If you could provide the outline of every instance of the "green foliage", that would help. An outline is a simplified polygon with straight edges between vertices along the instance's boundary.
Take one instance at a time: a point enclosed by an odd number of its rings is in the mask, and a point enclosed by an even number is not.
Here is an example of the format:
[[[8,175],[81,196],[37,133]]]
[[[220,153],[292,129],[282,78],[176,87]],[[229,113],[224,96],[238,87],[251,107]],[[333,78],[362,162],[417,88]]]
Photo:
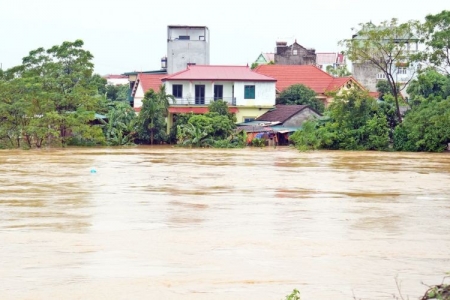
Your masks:
[[[335,77],[345,77],[350,76],[352,75],[350,71],[349,72],[346,65],[340,65],[336,67],[332,66],[333,65],[328,65],[326,68],[326,72]]]
[[[236,118],[235,114],[231,113],[229,110],[228,103],[225,101],[221,100],[217,100],[212,102],[208,105],[208,108],[209,112],[213,113],[217,113],[222,116],[226,116],[234,123],[236,122]]]
[[[106,98],[110,101],[127,101],[128,99],[128,91],[129,87],[127,84],[119,85],[113,85],[107,84],[109,85],[105,85],[105,92]]]
[[[212,138],[208,136],[208,132],[204,129],[200,127],[198,127],[191,123],[178,127],[178,135],[177,133],[178,140],[178,144],[182,146],[197,147],[210,147],[215,142]]]
[[[435,98],[446,99],[450,94],[450,77],[442,74],[432,68],[427,68],[420,73],[419,76],[410,83],[407,89],[407,91],[410,97],[410,105],[419,105],[423,102],[430,97]]]
[[[314,121],[307,121],[302,124],[302,128],[293,133],[288,139],[301,151],[314,150],[319,149],[322,143],[319,135],[319,131],[317,130],[318,126],[318,122]]]
[[[103,143],[104,139],[99,133],[101,129],[90,128],[94,119],[94,112],[102,106],[102,101],[98,96],[99,81],[93,75],[92,56],[90,52],[83,49],[83,43],[80,39],[73,42],[65,42],[49,49],[39,48],[30,52],[28,56],[23,58],[22,64],[4,72],[0,84],[0,142],[5,143],[12,147],[22,147],[24,143],[29,148],[51,145],[64,146],[76,139],[80,141],[86,140],[92,143]]]
[[[391,94],[391,88],[387,80],[379,80],[376,85],[376,89],[379,94],[379,99],[384,100],[384,96],[387,94]]]
[[[132,107],[127,102],[121,101],[123,102],[115,102],[112,108],[107,115],[107,121],[102,121],[104,133],[106,138],[106,143],[113,146],[126,145],[133,144],[136,137],[136,126],[137,118],[135,113]]]
[[[140,142],[152,144],[166,142],[167,138],[165,116],[167,116],[167,110],[169,105],[167,96],[164,89],[160,89],[160,93],[156,93],[151,89],[145,93],[140,113],[139,114],[137,122],[137,127],[138,139]]]
[[[256,62],[254,62],[251,64],[251,68],[252,70],[259,66],[260,65]]]
[[[377,102],[366,93],[356,90],[337,96],[330,106],[326,114],[328,120],[324,121],[319,120],[305,122],[301,130],[293,134],[290,139],[298,149],[302,150],[319,149],[369,150],[383,150],[388,148],[389,144],[389,133],[390,131],[387,119]]]
[[[285,299],[286,300],[298,300],[302,299],[300,297],[300,292],[296,289],[294,289],[291,294],[287,295]]]
[[[267,143],[267,140],[263,138],[254,138],[251,143],[252,146],[255,147],[265,147]]]
[[[202,115],[187,114],[189,115],[177,115],[177,116],[171,131],[172,138],[174,134],[174,127],[177,131],[176,139],[178,145],[187,146],[202,147],[206,145],[221,148],[231,148],[243,146],[245,143],[240,142],[237,134],[233,134],[235,127],[235,115],[229,112],[228,106],[226,102],[222,100],[213,101],[208,107],[210,112]],[[199,141],[206,141],[200,145]]]
[[[427,15],[425,22],[422,26],[422,34],[427,47],[422,58],[427,60],[435,66],[448,73],[450,72],[450,11],[445,10],[435,15]]]
[[[430,97],[428,99],[412,109],[406,115],[403,123],[395,129],[394,136],[394,149],[401,151],[417,151],[440,152],[444,150],[450,141],[450,96],[445,101],[438,98],[434,99]]]
[[[279,95],[278,104],[295,105],[308,105],[312,108],[321,113],[324,111],[324,105],[321,101],[316,98],[316,93],[311,89],[301,84],[295,84],[286,89]]]

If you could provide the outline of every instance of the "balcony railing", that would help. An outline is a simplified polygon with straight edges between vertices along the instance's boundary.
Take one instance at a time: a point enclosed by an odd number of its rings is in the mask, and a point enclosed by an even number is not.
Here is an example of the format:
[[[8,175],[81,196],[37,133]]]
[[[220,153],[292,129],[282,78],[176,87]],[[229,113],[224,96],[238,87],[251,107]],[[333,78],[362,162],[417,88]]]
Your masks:
[[[171,105],[199,105],[206,106],[210,104],[210,103],[218,100],[222,100],[228,103],[229,106],[236,106],[236,98],[234,97],[196,97],[192,98],[176,98],[175,102],[171,101]]]

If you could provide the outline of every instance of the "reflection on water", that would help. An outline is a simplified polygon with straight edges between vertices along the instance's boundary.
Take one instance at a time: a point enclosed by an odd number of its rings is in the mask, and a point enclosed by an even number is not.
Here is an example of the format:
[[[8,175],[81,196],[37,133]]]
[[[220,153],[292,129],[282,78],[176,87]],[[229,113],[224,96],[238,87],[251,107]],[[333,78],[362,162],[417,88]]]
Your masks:
[[[403,297],[417,298],[425,289],[421,282],[437,284],[450,269],[450,237],[448,233],[450,222],[450,156],[446,154],[357,152],[320,152],[302,153],[286,148],[226,150],[180,149],[165,147],[135,147],[131,148],[77,149],[26,151],[0,151],[0,299],[281,299],[295,288],[300,289],[303,299],[389,299],[396,293],[395,278],[402,280]]]

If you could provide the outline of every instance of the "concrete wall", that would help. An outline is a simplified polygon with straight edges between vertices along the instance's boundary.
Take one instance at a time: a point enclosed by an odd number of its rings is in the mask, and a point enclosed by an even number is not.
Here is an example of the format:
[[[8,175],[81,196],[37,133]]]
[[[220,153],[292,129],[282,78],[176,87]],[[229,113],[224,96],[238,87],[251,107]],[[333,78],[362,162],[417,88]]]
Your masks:
[[[177,27],[173,28],[169,26],[168,28],[167,51],[167,71],[169,75],[186,69],[189,62],[190,63],[200,65],[210,65],[210,46],[209,31],[207,27],[196,27],[192,28],[188,27],[180,28]],[[189,36],[190,40],[180,39],[180,36]]]
[[[372,92],[376,92],[377,75],[380,71],[376,68],[369,64],[365,63],[354,63],[353,62],[352,67],[353,65],[352,76],[367,89]]]
[[[371,92],[376,92],[376,85],[379,80],[383,80],[383,78],[377,78],[377,75],[382,73],[379,69],[367,63],[353,63],[352,66],[353,66],[352,75],[355,79]],[[405,72],[397,73],[397,68],[393,69],[394,80],[399,83],[402,84],[406,83],[412,77],[416,75],[415,73],[416,65],[412,65],[405,68]],[[405,96],[406,88],[402,92]]]
[[[295,115],[283,123],[284,126],[289,127],[298,127],[302,125],[306,120],[311,120],[320,116],[312,110],[308,108],[305,108],[299,113]]]

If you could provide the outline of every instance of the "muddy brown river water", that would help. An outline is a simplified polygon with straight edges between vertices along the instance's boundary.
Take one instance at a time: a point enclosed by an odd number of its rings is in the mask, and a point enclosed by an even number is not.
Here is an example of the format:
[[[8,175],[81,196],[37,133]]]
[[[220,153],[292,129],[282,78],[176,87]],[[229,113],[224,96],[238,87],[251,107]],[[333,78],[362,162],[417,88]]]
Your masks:
[[[197,150],[162,147],[133,147],[129,148],[110,148],[16,151],[0,150],[0,299],[236,299],[281,300],[295,288],[301,291],[302,300],[321,299],[392,299],[393,294],[398,295],[396,280],[401,283],[403,298],[418,299],[427,288],[420,283],[438,284],[450,269],[450,154],[355,152],[317,152],[301,153],[289,148],[222,150]]]

